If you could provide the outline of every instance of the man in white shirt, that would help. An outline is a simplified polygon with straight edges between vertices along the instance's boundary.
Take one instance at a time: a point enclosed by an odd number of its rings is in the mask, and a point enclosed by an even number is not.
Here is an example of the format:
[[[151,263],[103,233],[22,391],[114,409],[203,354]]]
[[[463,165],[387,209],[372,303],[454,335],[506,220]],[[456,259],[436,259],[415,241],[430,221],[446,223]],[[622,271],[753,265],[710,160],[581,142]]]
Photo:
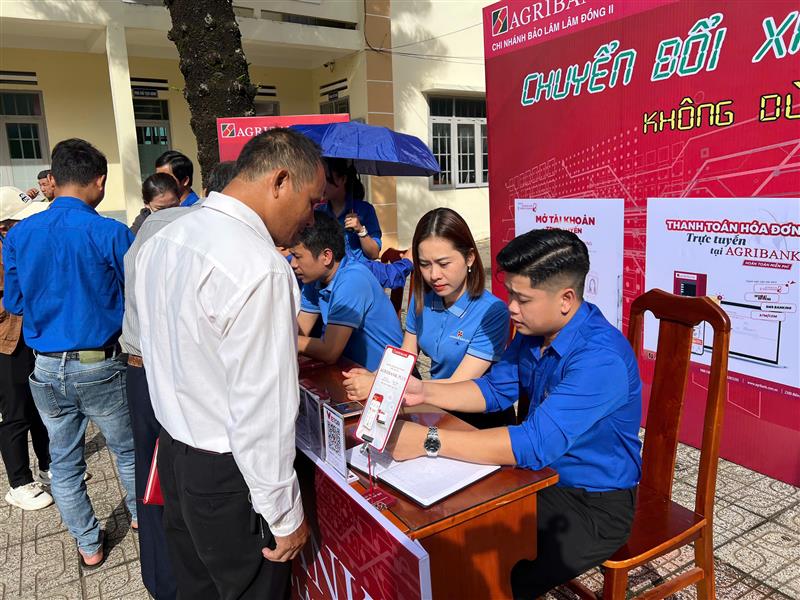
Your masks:
[[[325,179],[317,145],[301,135],[285,129],[273,129],[248,141],[237,162],[237,175],[222,193],[211,193],[201,208],[174,221],[144,244],[136,259],[136,299],[139,309],[142,354],[155,416],[163,427],[159,440],[158,465],[164,501],[164,525],[180,598],[282,598],[289,590],[290,562],[303,546],[308,535],[293,461],[295,456],[294,427],[298,409],[297,316],[300,294],[290,266],[275,245],[292,246],[301,230],[313,222],[313,206],[320,201]]]

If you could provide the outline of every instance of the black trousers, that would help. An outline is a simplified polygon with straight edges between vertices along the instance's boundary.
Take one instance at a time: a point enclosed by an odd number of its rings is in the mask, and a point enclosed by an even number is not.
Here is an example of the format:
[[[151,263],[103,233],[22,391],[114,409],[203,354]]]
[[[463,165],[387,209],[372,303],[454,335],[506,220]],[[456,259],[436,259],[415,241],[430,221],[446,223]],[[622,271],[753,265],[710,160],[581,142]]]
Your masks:
[[[35,359],[32,351],[20,337],[16,350],[10,355],[0,353],[0,452],[6,468],[9,483],[12,488],[28,484],[33,481],[28,452],[28,433],[30,432],[34,451],[40,470],[48,470],[50,465],[49,440],[47,431],[35,406],[30,389],[28,379],[34,368]]]
[[[265,521],[253,511],[249,498],[249,490],[231,454],[216,454],[192,448],[172,438],[166,430],[162,429],[159,443],[158,468],[164,502],[164,526],[178,588],[178,597],[187,600],[236,599],[281,600],[288,597],[290,586],[291,562],[279,563],[269,561],[262,556],[263,547],[274,547],[274,538]]]
[[[176,586],[169,556],[163,522],[163,507],[156,505],[146,505],[142,502],[155,446],[161,427],[155,416],[150,399],[145,370],[139,367],[129,366],[127,368],[127,395],[135,448],[135,480],[139,533],[140,565],[143,582],[149,593],[157,600],[172,600],[176,598]]]
[[[551,589],[565,583],[603,562],[625,543],[629,535],[635,509],[636,488],[609,492],[588,492],[579,488],[549,487],[537,494],[537,560],[522,560],[512,569],[511,580],[514,600],[528,600],[542,596]]]

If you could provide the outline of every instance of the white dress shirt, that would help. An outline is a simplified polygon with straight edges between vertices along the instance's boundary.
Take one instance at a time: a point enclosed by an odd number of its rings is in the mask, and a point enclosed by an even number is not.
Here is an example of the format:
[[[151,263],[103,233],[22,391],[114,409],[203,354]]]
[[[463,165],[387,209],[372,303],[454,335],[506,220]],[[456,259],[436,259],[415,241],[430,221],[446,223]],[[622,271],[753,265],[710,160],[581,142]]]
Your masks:
[[[303,512],[298,482],[292,465],[295,457],[295,423],[299,404],[296,318],[299,305],[299,290],[291,267],[276,248],[270,234],[256,213],[236,199],[213,192],[202,207],[166,226],[142,246],[135,261],[137,276],[135,289],[141,328],[142,353],[155,417],[173,438],[196,448],[222,453],[231,452],[250,490],[253,506],[266,520],[275,535],[286,536],[302,524]]]

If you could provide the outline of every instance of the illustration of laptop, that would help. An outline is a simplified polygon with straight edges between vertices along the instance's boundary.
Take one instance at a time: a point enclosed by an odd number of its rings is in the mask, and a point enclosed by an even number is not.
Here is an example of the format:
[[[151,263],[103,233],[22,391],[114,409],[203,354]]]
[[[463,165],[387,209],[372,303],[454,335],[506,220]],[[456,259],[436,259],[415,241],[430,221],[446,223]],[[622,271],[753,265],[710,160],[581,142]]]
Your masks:
[[[738,358],[771,366],[779,366],[779,358],[782,322],[778,320],[771,321],[752,318],[752,312],[761,310],[761,305],[756,305],[722,300],[721,305],[731,319],[731,333],[729,354]],[[712,335],[708,335],[704,343],[705,348],[710,350],[712,346]]]

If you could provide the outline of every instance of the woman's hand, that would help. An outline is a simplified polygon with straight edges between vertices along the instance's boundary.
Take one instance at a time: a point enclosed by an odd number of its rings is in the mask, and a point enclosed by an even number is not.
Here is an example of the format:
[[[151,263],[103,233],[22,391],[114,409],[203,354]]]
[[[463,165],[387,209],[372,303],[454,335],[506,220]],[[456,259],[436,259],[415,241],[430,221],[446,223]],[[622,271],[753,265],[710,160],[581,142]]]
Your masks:
[[[425,402],[424,395],[424,386],[422,381],[413,376],[411,376],[408,381],[404,396],[404,402],[406,406],[416,406]]]
[[[347,394],[348,400],[355,401],[363,401],[367,399],[371,388],[374,382],[376,375],[363,368],[355,368],[342,373],[344,377],[343,386]]]
[[[357,232],[361,231],[362,225],[357,214],[353,212],[346,215],[344,225],[345,229]]]

